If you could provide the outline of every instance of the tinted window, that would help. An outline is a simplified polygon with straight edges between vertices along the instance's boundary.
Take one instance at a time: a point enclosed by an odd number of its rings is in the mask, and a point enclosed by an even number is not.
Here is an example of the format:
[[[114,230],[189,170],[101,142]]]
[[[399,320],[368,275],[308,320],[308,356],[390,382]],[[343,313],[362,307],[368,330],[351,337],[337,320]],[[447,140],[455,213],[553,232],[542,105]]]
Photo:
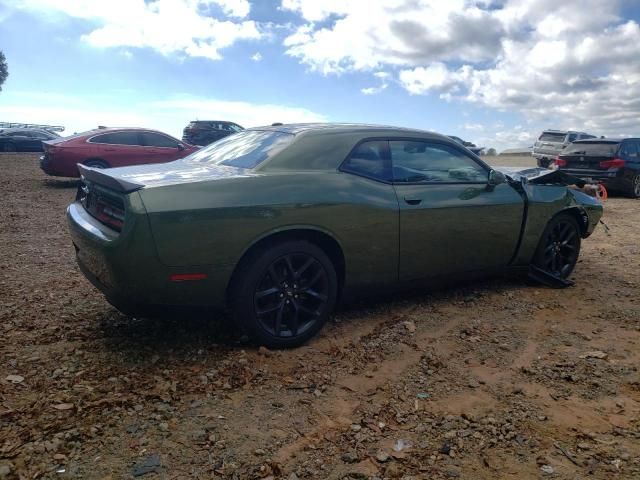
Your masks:
[[[635,142],[625,142],[622,144],[621,151],[622,155],[630,159],[638,159],[638,150],[637,146]]]
[[[178,142],[164,135],[159,134],[150,132],[141,132],[143,144],[146,146],[162,147],[171,148],[177,148]]]
[[[416,141],[389,141],[394,182],[422,182],[453,183],[486,182],[488,173],[484,168],[468,156],[454,148],[446,145]]]
[[[343,164],[341,168],[344,171],[380,180],[385,180],[387,181],[391,179],[389,164],[387,157],[388,141],[370,141],[359,144],[353,151],[349,157]]]
[[[186,157],[185,161],[200,163],[218,164],[250,169],[255,167],[282,150],[293,140],[294,135],[281,132],[251,130],[228,136]]]
[[[566,148],[562,155],[583,155],[606,156],[614,156],[619,144],[614,142],[584,142],[586,143],[576,142]]]
[[[33,131],[32,133],[32,137],[38,139],[42,140],[46,140],[54,138],[55,137],[47,132],[37,131]]]
[[[574,142],[576,140],[577,136],[577,134],[573,133],[571,134],[569,134],[567,140],[569,142]]]
[[[139,137],[138,132],[117,132],[96,136],[91,139],[91,143],[96,143],[124,145],[140,145]]]
[[[565,133],[561,133],[543,132],[540,137],[538,141],[554,142],[558,142],[563,143],[566,135]]]

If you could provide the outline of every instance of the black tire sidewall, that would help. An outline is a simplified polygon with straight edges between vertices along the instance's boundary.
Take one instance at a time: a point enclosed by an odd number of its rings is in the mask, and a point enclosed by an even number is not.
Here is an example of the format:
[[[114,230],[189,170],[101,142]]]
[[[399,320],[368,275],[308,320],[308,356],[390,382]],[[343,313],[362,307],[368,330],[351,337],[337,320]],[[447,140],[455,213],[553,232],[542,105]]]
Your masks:
[[[314,244],[303,240],[292,240],[275,244],[246,257],[243,261],[236,276],[232,290],[232,306],[234,319],[237,325],[243,330],[257,343],[272,348],[288,348],[302,345],[320,331],[334,309],[337,297],[338,283],[334,265],[324,251]],[[314,325],[301,335],[291,338],[285,338],[275,337],[263,329],[255,315],[254,302],[254,293],[259,281],[263,278],[268,268],[274,261],[283,256],[295,253],[302,253],[313,256],[324,268],[328,276],[329,292],[328,299],[319,318]]]
[[[640,173],[637,173],[631,180],[631,185],[629,189],[628,193],[631,198],[640,198],[640,195],[637,195],[635,191],[635,183],[640,180]]]
[[[97,168],[104,169],[109,168],[108,164],[106,162],[99,160],[89,160],[84,163],[85,166],[92,168]]]
[[[580,227],[575,217],[570,214],[564,213],[560,213],[551,219],[547,224],[538,244],[533,260],[533,264],[545,270],[544,263],[544,251],[546,244],[546,240],[549,234],[558,223],[563,222],[569,222],[574,226],[578,240],[576,259],[567,274],[562,278],[566,279],[570,277],[574,270],[579,258],[581,247],[581,232]]]

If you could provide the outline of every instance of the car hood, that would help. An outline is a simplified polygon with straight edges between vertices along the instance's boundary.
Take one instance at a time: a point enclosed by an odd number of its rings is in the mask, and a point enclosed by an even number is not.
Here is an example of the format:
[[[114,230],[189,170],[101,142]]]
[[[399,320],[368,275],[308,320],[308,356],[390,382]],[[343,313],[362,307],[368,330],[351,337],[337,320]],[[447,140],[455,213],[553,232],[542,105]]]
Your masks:
[[[512,181],[520,183],[551,185],[575,185],[581,188],[587,183],[583,180],[560,170],[555,170],[537,167],[526,168],[518,167],[495,167],[495,169],[503,173]]]
[[[144,188],[149,188],[186,183],[207,181],[231,178],[255,176],[259,175],[251,170],[222,165],[214,165],[191,162],[187,162],[182,159],[171,162],[159,164],[152,164],[106,169],[97,169],[78,164],[81,175],[88,180],[101,184],[114,190],[126,193]]]

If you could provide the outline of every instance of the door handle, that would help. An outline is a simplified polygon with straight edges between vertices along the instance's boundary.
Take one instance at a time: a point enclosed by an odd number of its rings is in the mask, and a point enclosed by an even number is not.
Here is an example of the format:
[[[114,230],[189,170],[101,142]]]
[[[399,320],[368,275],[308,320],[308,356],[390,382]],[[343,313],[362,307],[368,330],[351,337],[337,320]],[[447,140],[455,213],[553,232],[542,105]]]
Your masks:
[[[421,203],[422,201],[422,199],[420,198],[416,198],[404,197],[405,202],[410,205],[417,205]]]

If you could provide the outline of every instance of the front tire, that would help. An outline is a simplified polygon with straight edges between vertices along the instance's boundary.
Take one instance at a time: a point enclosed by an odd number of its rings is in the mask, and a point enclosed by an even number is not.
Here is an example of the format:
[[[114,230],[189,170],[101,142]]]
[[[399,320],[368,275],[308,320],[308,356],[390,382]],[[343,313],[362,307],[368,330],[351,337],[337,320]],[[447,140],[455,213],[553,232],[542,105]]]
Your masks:
[[[553,218],[547,225],[544,231],[535,254],[533,263],[538,267],[562,279],[567,279],[573,271],[577,262],[580,250],[581,242],[581,237],[580,228],[577,221],[573,216],[566,214],[560,214]]]
[[[271,348],[286,348],[300,346],[318,333],[326,322],[336,303],[338,284],[335,267],[324,251],[314,244],[301,240],[292,240],[273,245],[249,255],[243,260],[235,277],[232,292],[232,306],[236,323],[261,345]]]

